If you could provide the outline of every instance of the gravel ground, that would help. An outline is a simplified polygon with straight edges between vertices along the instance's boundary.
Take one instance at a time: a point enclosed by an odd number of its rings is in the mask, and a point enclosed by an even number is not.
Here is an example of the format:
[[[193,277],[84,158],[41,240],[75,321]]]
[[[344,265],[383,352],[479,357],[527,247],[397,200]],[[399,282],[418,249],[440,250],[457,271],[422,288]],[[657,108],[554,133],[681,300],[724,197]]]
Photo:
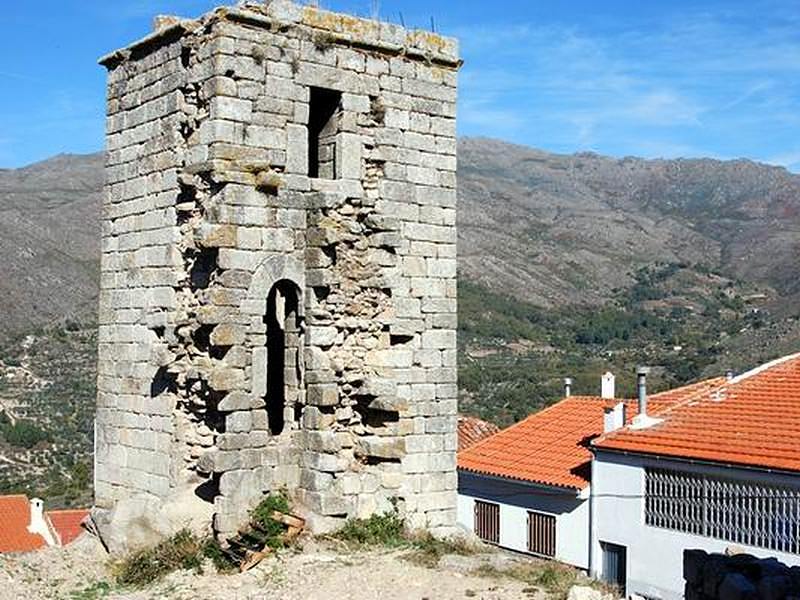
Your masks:
[[[108,569],[108,557],[93,537],[85,535],[65,549],[49,549],[25,555],[0,555],[0,597],[4,600],[37,600],[41,599],[68,600],[145,600],[153,599],[186,600],[204,599],[253,600],[428,600],[473,598],[487,600],[543,600],[547,597],[542,591],[511,579],[475,576],[469,573],[482,564],[515,561],[498,553],[466,557],[446,557],[436,569],[417,565],[403,558],[409,551],[378,550],[354,552],[313,541],[307,541],[301,551],[267,559],[246,574],[218,575],[210,568],[200,575],[190,572],[178,572],[143,590],[118,589],[112,582]]]

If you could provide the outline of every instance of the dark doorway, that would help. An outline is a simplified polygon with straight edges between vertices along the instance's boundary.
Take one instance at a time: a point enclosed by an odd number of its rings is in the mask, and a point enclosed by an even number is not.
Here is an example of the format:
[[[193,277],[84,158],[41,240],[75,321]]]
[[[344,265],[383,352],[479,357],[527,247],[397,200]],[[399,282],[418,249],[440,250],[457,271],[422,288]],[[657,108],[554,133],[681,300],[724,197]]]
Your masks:
[[[603,557],[603,580],[612,585],[616,586],[620,595],[626,598],[626,574],[627,566],[626,547],[615,544],[605,542],[601,542],[602,553]]]

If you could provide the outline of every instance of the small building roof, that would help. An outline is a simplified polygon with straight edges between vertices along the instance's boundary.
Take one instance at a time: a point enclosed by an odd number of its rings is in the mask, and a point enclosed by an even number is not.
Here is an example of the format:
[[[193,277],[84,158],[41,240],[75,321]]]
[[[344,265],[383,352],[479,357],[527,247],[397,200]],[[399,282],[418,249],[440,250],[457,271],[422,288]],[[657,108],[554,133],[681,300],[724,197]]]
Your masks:
[[[67,509],[61,510],[46,511],[46,515],[52,527],[56,532],[61,545],[64,546],[75,540],[84,530],[81,524],[89,513],[89,509]]]
[[[458,450],[461,451],[474,445],[484,439],[498,432],[500,429],[497,425],[474,417],[460,415],[458,418]]]
[[[702,389],[665,409],[649,411],[661,421],[642,429],[625,428],[604,436],[595,441],[594,446],[601,449],[707,461],[761,468],[794,471],[800,470],[800,354],[794,354],[761,366],[711,389]]]
[[[610,400],[595,396],[571,396],[489,437],[458,454],[458,468],[463,471],[512,479],[541,485],[566,488],[578,491],[585,489],[590,483],[592,454],[590,450],[591,441],[603,434],[605,407],[624,401],[626,405],[626,418],[628,422],[637,414],[637,403],[633,400]],[[724,378],[716,378],[648,397],[650,410],[662,410],[701,390],[712,389],[724,382]]]
[[[27,528],[30,523],[31,510],[28,498],[24,495],[0,496],[0,553],[19,552],[27,552],[46,546],[46,541],[41,535],[29,532]]]

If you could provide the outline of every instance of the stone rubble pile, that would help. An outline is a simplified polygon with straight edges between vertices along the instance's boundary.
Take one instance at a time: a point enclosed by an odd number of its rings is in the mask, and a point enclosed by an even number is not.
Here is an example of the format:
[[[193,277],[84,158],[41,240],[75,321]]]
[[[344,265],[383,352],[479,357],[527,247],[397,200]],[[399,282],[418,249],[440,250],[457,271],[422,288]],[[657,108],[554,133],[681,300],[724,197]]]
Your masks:
[[[789,567],[774,558],[758,558],[748,554],[725,555],[721,554],[710,554],[702,550],[685,550],[683,558],[686,600],[785,600],[800,599],[800,567]]]

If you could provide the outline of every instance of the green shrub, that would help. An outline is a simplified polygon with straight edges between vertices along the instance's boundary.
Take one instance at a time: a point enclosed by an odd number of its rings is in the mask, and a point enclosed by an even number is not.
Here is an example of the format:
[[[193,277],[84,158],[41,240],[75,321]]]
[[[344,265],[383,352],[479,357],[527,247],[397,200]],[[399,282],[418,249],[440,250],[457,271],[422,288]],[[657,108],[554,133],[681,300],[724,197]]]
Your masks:
[[[229,555],[224,552],[220,544],[216,539],[211,538],[206,541],[203,547],[203,555],[207,558],[211,560],[217,570],[222,573],[229,573],[238,570],[238,565],[231,559]]]
[[[270,493],[251,513],[251,519],[259,525],[265,538],[266,545],[271,548],[275,549],[283,547],[285,543],[282,536],[285,531],[285,526],[281,523],[272,518],[272,513],[277,512],[286,514],[290,513],[290,509],[287,497],[282,493]]]
[[[179,570],[192,570],[201,573],[206,543],[189,531],[184,529],[154,547],[137,551],[131,554],[116,565],[115,576],[117,583],[124,586],[141,587],[158,580],[170,573]]]
[[[380,515],[376,514],[366,519],[352,519],[347,522],[344,527],[334,534],[334,538],[364,546],[382,546],[397,547],[409,543],[404,534],[405,529],[403,520],[393,512]]]
[[[12,446],[28,449],[32,448],[38,443],[49,439],[48,434],[43,430],[30,421],[24,420],[18,420],[13,425],[8,417],[3,413],[0,422],[0,432],[5,440]]]

